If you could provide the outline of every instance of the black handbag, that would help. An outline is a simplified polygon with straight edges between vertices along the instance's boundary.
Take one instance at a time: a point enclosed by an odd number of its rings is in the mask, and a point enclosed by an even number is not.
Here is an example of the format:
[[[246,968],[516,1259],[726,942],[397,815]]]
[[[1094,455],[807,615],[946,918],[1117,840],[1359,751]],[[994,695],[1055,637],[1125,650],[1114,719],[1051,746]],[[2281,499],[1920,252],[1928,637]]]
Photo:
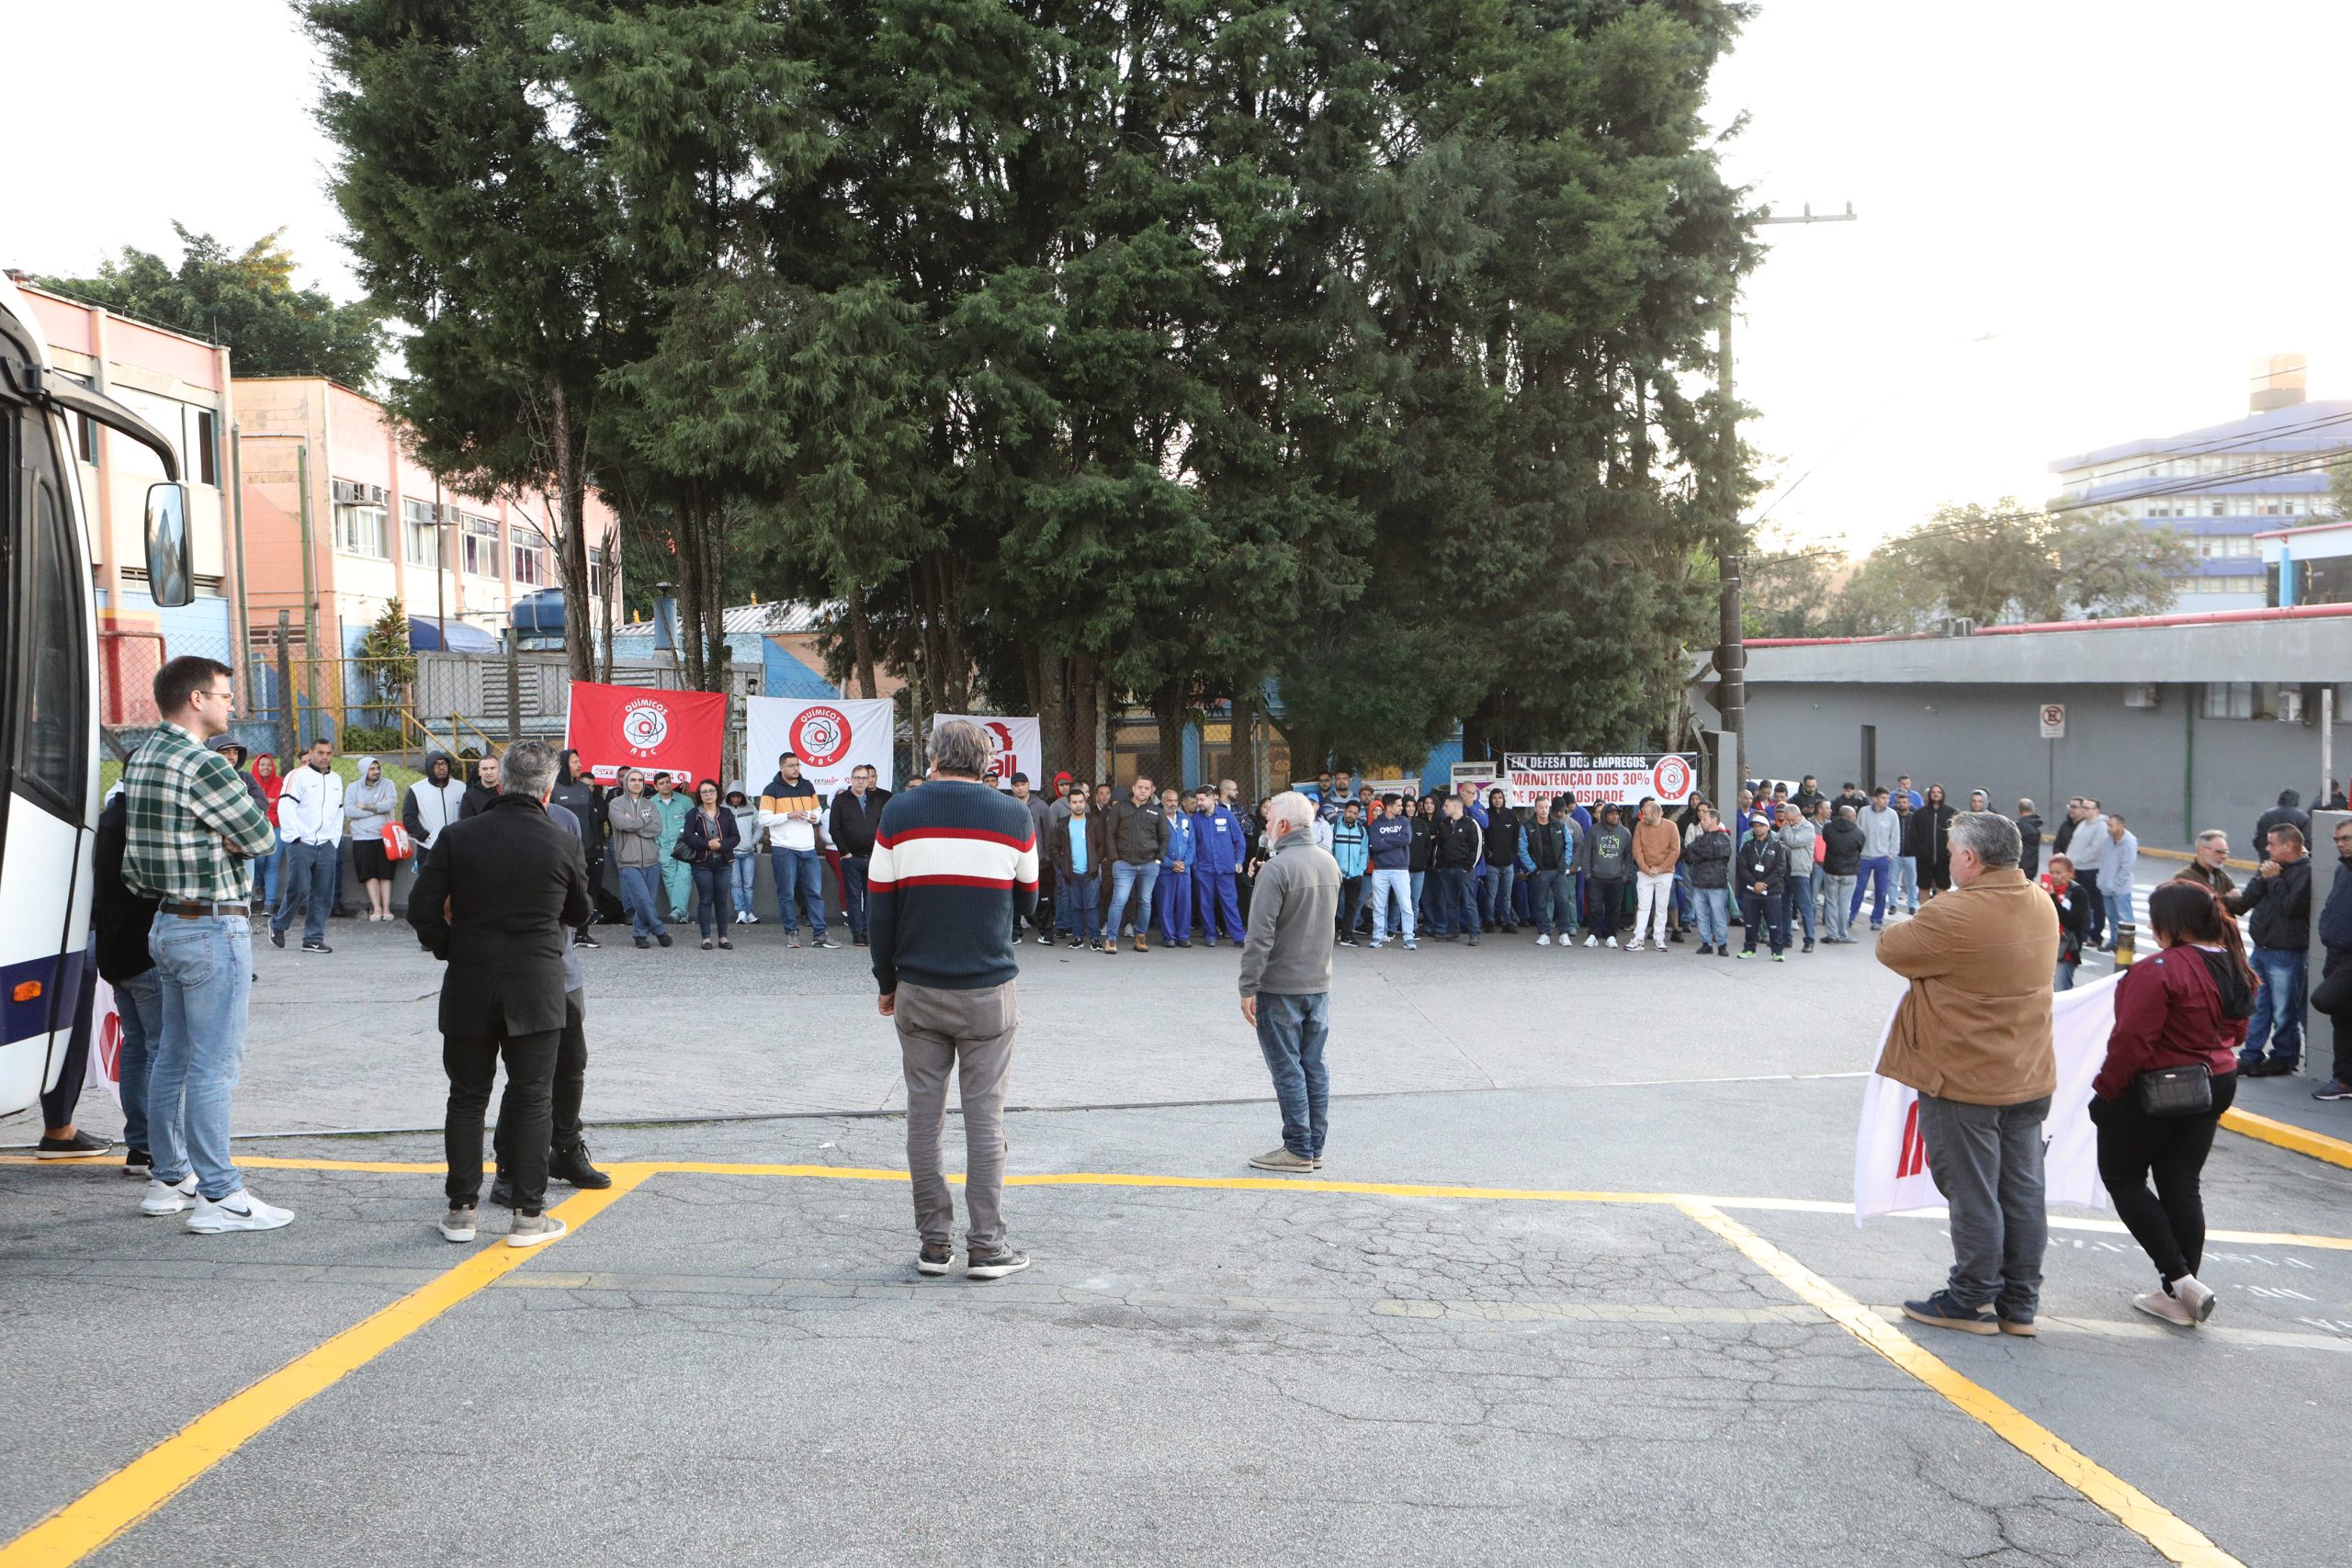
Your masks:
[[[2141,1110],[2151,1118],[2174,1118],[2210,1113],[2213,1109],[2211,1070],[2206,1064],[2155,1068],[2139,1074],[2134,1080]]]
[[[704,851],[699,841],[683,835],[673,844],[670,856],[674,860],[690,864],[700,863]]]

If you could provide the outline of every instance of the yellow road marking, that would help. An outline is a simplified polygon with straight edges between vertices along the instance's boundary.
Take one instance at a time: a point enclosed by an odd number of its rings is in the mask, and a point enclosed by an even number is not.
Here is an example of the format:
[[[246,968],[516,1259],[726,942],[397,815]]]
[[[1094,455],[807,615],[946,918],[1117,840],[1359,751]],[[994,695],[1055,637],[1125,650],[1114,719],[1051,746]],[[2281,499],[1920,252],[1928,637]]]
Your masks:
[[[2242,1564],[2194,1528],[1984,1387],[1969,1380],[1847,1292],[1819,1276],[1745,1225],[1706,1203],[1687,1201],[1678,1206],[1694,1221],[1722,1237],[1801,1299],[1818,1308],[1857,1339],[1950,1401],[2141,1536],[2169,1560],[2187,1568],[2244,1568]]]
[[[510,1273],[544,1248],[517,1249],[495,1241],[479,1247],[450,1270],[337,1335],[206,1413],[0,1549],[0,1568],[66,1568],[111,1541],[288,1413],[465,1300]],[[553,1211],[575,1229],[629,1192],[652,1173],[652,1167],[615,1165],[611,1188],[579,1193]]]
[[[2244,1135],[2342,1168],[2352,1168],[2352,1143],[2233,1107],[2222,1116],[2221,1126]]]

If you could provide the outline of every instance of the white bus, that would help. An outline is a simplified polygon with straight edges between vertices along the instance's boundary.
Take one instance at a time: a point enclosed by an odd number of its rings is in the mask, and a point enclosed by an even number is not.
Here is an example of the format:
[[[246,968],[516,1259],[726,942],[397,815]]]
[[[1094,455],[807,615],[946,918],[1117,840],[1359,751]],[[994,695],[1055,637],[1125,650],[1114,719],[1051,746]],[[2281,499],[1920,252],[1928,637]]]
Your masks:
[[[0,275],[0,1115],[24,1110],[55,1083],[75,1021],[90,926],[92,844],[100,801],[97,661],[91,520],[85,516],[68,413],[94,420],[156,452],[167,477],[147,494],[146,552],[153,596],[164,608],[186,604],[193,594],[187,531],[187,494],[165,436],[124,406],[57,373],[49,361],[38,324],[16,287]]]

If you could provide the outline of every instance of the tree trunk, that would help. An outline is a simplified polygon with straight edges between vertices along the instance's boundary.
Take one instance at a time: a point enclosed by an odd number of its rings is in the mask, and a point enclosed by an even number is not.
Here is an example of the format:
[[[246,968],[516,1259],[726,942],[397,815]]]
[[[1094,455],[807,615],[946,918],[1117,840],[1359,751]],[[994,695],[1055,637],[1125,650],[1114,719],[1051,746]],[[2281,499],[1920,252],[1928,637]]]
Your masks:
[[[1253,801],[1262,797],[1264,785],[1259,771],[1253,738],[1260,709],[1260,688],[1253,680],[1238,683],[1232,702],[1229,732],[1229,768],[1247,799]]]
[[[1175,786],[1181,789],[1188,781],[1183,778],[1183,743],[1188,692],[1184,682],[1170,681],[1154,694],[1152,705],[1158,729],[1159,772],[1154,782],[1162,787]]]
[[[594,598],[590,590],[585,515],[586,467],[585,433],[576,425],[568,393],[560,383],[549,389],[549,436],[554,462],[559,516],[554,541],[566,610],[565,644],[571,679],[592,682],[595,674],[594,623],[589,609]]]
[[[846,594],[848,609],[853,675],[860,696],[870,700],[876,696],[876,659],[873,635],[867,611],[865,590],[861,586],[854,586]]]
[[[694,486],[685,487],[673,513],[676,558],[679,564],[677,639],[688,689],[706,690],[705,637],[703,626],[705,557],[701,543],[703,533],[703,499]]]
[[[1092,781],[1097,777],[1095,749],[1099,694],[1097,685],[1095,659],[1091,654],[1072,654],[1067,661],[1067,689],[1069,748],[1062,763],[1074,776]]]

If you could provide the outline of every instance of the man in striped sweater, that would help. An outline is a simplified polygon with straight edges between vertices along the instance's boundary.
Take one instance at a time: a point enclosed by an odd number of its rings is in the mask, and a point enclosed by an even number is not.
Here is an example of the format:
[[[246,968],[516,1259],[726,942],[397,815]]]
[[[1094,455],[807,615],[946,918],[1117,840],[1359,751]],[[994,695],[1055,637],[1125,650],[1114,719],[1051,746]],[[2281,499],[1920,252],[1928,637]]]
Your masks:
[[[933,739],[931,774],[925,784],[892,799],[881,814],[869,868],[867,919],[880,1012],[894,1021],[900,1043],[908,1096],[908,1155],[921,1247],[916,1267],[924,1275],[944,1275],[952,1266],[953,1200],[943,1169],[942,1139],[948,1076],[958,1074],[967,1136],[967,1278],[998,1279],[1027,1268],[1029,1259],[1007,1245],[1001,1207],[1006,1141],[1003,1110],[1018,1012],[1012,931],[1035,907],[1039,856],[1033,820],[1025,807],[984,782],[990,765],[989,736],[978,725],[958,720],[941,725]]]

